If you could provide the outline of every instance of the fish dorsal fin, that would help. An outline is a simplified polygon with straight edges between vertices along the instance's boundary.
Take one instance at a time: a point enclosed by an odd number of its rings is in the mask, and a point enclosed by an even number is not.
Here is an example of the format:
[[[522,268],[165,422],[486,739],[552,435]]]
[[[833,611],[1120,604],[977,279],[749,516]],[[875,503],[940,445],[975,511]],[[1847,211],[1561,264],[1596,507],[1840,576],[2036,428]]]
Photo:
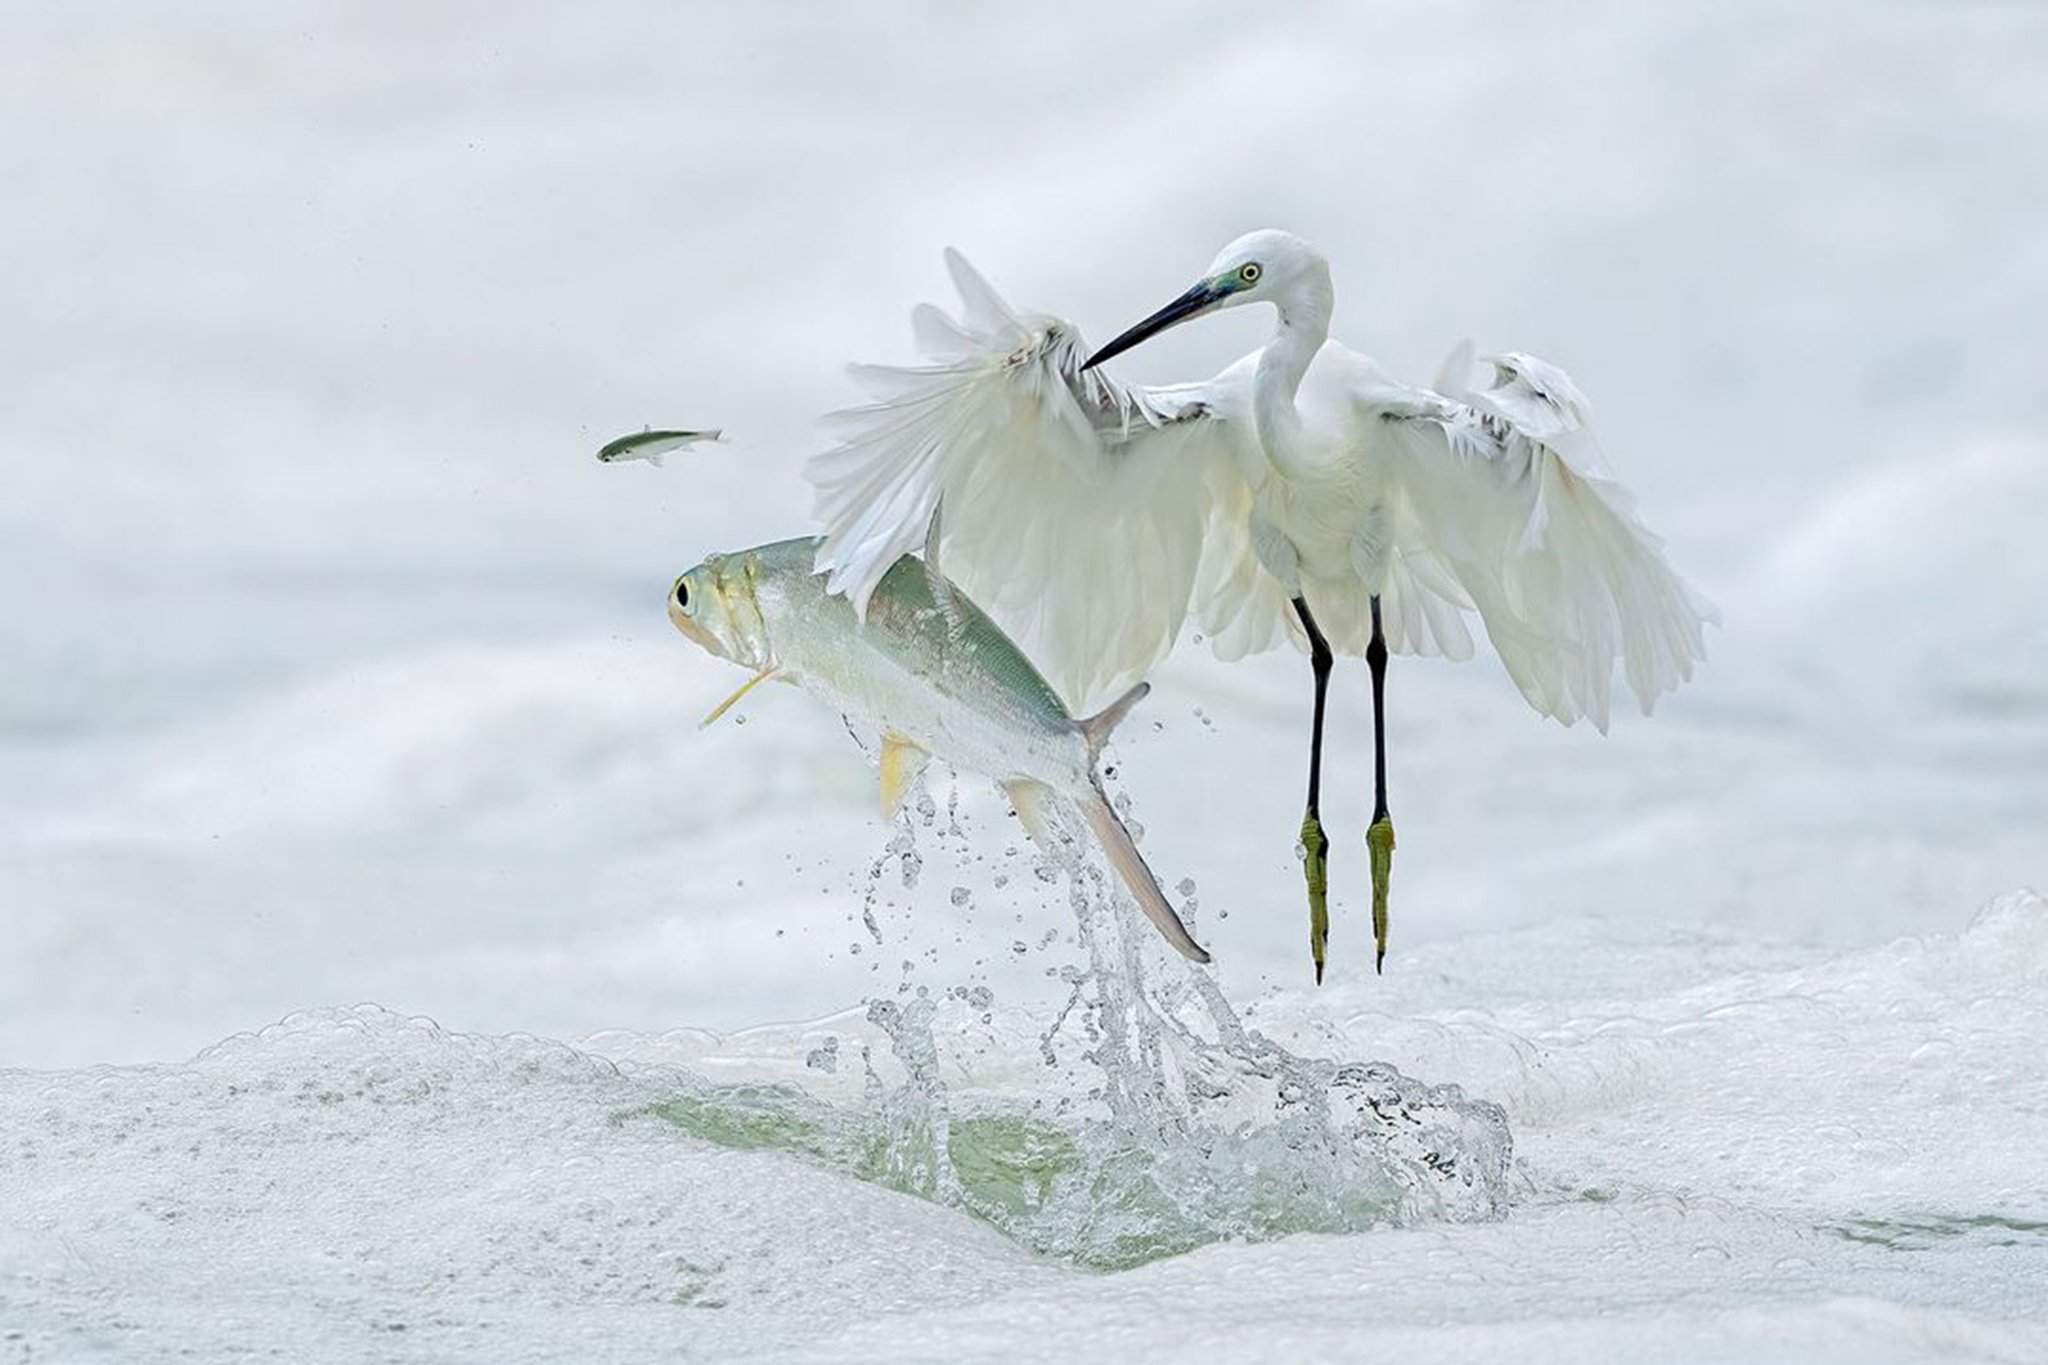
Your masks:
[[[892,819],[901,806],[905,796],[927,764],[930,754],[898,733],[890,732],[883,737],[880,761],[880,796],[882,813],[885,819]]]
[[[949,640],[957,642],[964,637],[967,623],[957,601],[956,589],[943,575],[940,565],[940,551],[943,534],[943,494],[935,504],[927,528],[923,553],[923,564],[929,588],[946,619]]]
[[[1016,779],[1003,783],[1004,790],[1025,830],[1035,843],[1049,851],[1055,849],[1059,842],[1052,818],[1053,789],[1042,783],[1027,779]]]
[[[1141,680],[1099,712],[1076,722],[1087,742],[1091,756],[1099,753],[1113,731],[1133,708],[1149,694],[1150,684]]]

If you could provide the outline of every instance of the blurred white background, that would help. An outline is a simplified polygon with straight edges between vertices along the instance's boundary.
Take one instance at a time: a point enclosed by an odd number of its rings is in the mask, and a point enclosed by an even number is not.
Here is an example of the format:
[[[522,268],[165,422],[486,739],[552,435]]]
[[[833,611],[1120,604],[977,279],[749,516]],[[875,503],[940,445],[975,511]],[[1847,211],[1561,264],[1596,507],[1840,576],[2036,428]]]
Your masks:
[[[1231,235],[1268,224],[1304,233],[1334,259],[1341,338],[1419,380],[1461,336],[1554,359],[1594,397],[1607,449],[1677,561],[1725,611],[1707,670],[1649,723],[1627,716],[1608,738],[1538,722],[1495,666],[1398,663],[1392,674],[1397,944],[1383,980],[1365,974],[1362,831],[1370,783],[1363,669],[1340,670],[1333,750],[1340,959],[1331,999],[1443,1009],[1540,961],[1545,992],[1958,927],[1990,894],[2048,877],[2048,353],[2048,11],[2032,4],[1087,6],[274,5],[10,5],[0,17],[0,462],[0,607],[0,1066],[174,1057],[302,1006],[372,1000],[480,1031],[733,1026],[847,1006],[929,949],[929,979],[1026,991],[1050,959],[1008,960],[1014,915],[950,910],[944,868],[896,907],[883,948],[850,954],[865,867],[886,842],[861,757],[832,718],[792,691],[748,701],[745,726],[693,727],[737,676],[672,633],[660,607],[671,577],[707,552],[806,530],[814,415],[852,399],[842,362],[907,356],[909,305],[946,294],[939,249],[959,245],[1018,303],[1064,313],[1101,340],[1174,295]],[[1233,995],[1307,980],[1303,909],[1293,856],[1309,678],[1294,657],[1224,668],[1184,648],[1118,757],[1162,876],[1198,878],[1205,929]],[[1264,316],[1234,315],[1147,346],[1121,372],[1153,381],[1204,375],[1260,340]],[[643,424],[723,425],[734,442],[653,468],[598,466],[597,444]],[[996,850],[1000,804],[974,784],[962,796]]]

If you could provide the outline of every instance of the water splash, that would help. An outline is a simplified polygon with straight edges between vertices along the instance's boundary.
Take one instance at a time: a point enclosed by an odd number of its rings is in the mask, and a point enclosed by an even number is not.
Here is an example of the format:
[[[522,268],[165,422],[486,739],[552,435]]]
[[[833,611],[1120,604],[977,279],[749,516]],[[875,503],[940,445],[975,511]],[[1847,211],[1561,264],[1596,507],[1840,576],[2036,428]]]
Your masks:
[[[1088,1267],[1122,1268],[1224,1239],[1263,1240],[1299,1232],[1349,1232],[1431,1218],[1466,1220],[1497,1216],[1508,1200],[1512,1145],[1503,1111],[1452,1086],[1427,1086],[1382,1063],[1301,1058],[1243,1024],[1210,975],[1168,954],[1122,893],[1086,855],[1070,821],[1060,844],[1035,856],[1036,877],[1017,880],[1014,896],[1062,887],[1083,962],[1049,970],[1067,994],[1042,1027],[1018,1030],[1019,1011],[999,1011],[987,986],[905,989],[866,1004],[866,1041],[820,1043],[804,1058],[813,1082],[840,1070],[838,1097],[795,1083],[697,1085],[646,1110],[698,1138],[730,1146],[783,1148],[888,1187],[969,1212],[1043,1254]],[[859,1092],[837,1065],[843,1046],[859,1057]],[[903,855],[895,842],[875,870]],[[965,1042],[979,1021],[980,1048]]]

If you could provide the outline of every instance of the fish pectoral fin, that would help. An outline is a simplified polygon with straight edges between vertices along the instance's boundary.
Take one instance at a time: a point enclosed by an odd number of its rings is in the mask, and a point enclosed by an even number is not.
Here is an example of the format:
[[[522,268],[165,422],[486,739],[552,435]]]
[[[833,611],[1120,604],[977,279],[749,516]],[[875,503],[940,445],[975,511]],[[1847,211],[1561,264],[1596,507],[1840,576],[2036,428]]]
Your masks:
[[[885,819],[892,819],[901,806],[905,796],[929,761],[929,753],[900,734],[891,732],[884,735],[880,759],[880,793],[882,814]]]
[[[742,699],[747,693],[760,684],[777,675],[777,669],[767,668],[758,673],[743,684],[700,721],[699,729],[707,728],[716,721]]]
[[[1020,822],[1031,839],[1047,851],[1055,850],[1060,842],[1053,820],[1053,803],[1056,795],[1051,788],[1042,783],[1028,779],[1015,779],[1002,784]]]

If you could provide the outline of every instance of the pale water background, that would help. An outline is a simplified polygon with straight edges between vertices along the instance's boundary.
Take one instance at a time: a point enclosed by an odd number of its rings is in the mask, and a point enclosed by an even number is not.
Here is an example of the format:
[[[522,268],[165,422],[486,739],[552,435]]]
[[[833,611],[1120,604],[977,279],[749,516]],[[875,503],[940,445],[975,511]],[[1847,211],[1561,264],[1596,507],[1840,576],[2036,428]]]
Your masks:
[[[0,1189],[0,1360],[281,1350],[290,1355],[923,1358],[1270,1356],[1432,1350],[1456,1358],[2048,1358],[2048,905],[2009,893],[2048,882],[2048,11],[2032,4],[1032,8],[968,18],[936,5],[829,10],[211,5],[13,7],[1,21],[0,518],[0,1066]],[[944,999],[952,1085],[1024,1092],[1056,1081],[1037,1044],[1077,954],[1065,903],[1010,866],[1000,800],[963,782],[966,841],[922,839],[918,885],[885,868],[870,771],[834,716],[779,690],[702,735],[694,721],[739,679],[667,627],[662,593],[701,554],[804,530],[813,415],[854,397],[840,364],[907,355],[909,304],[946,295],[939,248],[959,245],[1013,298],[1106,337],[1176,293],[1229,236],[1290,226],[1334,258],[1342,338],[1418,379],[1463,335],[1563,363],[1594,397],[1607,450],[1675,557],[1727,615],[1696,684],[1605,738],[1536,721],[1495,665],[1398,662],[1390,678],[1397,858],[1393,954],[1374,979],[1362,909],[1369,727],[1362,667],[1339,671],[1332,751],[1338,904],[1332,984],[1310,990],[1294,857],[1308,672],[1291,656],[1226,668],[1184,648],[1113,755],[1163,880],[1193,879],[1200,933],[1239,1012],[1302,1055],[1385,1062],[1502,1104],[1522,1163],[1505,1220],[1212,1247],[1107,1276],[1036,1255],[970,1218],[785,1154],[710,1148],[639,1113],[688,1075],[823,1082],[814,1049],[879,1041],[861,1001]],[[1207,373],[1258,341],[1265,320],[1236,314],[1147,346],[1121,372],[1154,381]],[[623,429],[721,424],[734,440],[657,470],[589,458]],[[178,1068],[199,1049],[301,1010],[369,1001],[397,1013],[318,1013]]]

